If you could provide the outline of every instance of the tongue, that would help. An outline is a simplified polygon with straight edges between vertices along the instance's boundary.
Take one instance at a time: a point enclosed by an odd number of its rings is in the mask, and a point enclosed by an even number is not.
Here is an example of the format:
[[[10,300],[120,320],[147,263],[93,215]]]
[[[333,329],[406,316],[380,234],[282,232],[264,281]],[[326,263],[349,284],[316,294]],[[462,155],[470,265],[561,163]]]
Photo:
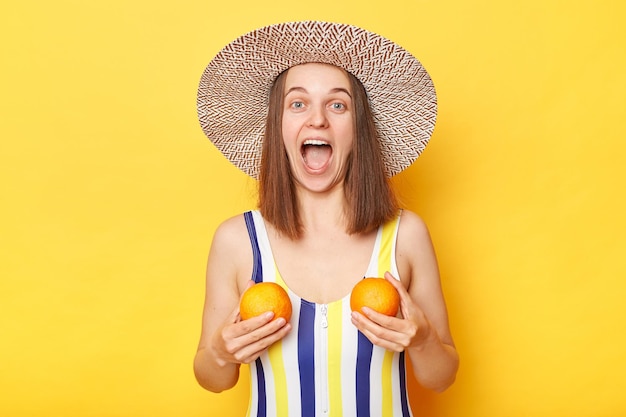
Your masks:
[[[331,147],[324,145],[308,145],[304,147],[304,151],[303,155],[305,164],[312,169],[319,169],[325,166],[329,159],[331,155]]]

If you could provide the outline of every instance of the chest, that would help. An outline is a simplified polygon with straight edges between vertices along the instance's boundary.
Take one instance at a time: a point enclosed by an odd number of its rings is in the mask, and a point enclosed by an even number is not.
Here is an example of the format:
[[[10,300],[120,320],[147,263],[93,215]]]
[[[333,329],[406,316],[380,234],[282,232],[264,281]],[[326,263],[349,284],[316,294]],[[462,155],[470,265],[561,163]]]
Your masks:
[[[286,241],[279,239],[272,241],[272,250],[277,269],[288,287],[302,298],[316,303],[325,304],[340,299],[349,293],[354,285],[365,275],[372,260],[376,234],[372,233],[366,236],[357,236],[339,235],[323,239],[319,238],[305,239],[298,242]]]

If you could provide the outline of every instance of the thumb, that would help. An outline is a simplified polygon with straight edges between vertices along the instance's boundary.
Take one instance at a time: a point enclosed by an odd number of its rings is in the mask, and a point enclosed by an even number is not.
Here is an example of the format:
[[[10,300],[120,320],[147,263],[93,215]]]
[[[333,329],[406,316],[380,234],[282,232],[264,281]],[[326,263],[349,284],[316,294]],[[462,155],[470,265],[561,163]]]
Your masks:
[[[240,313],[240,309],[241,301],[245,292],[249,289],[256,284],[254,280],[248,280],[244,289],[240,296],[239,300],[239,304],[238,302],[231,316],[233,324],[234,323],[241,321]]]

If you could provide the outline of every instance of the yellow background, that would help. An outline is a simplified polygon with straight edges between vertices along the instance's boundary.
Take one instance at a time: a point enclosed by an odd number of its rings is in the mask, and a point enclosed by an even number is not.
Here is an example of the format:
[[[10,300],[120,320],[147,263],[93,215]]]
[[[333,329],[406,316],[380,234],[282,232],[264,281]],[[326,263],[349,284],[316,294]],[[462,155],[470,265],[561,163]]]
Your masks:
[[[353,23],[391,38],[418,56],[432,75],[439,95],[439,118],[431,144],[417,163],[395,179],[406,205],[421,214],[429,224],[439,256],[452,327],[462,362],[456,384],[442,395],[413,391],[414,409],[425,416],[501,417],[532,416],[626,416],[626,325],[626,225],[624,189],[626,154],[626,7],[621,0],[529,0],[524,2],[447,0],[331,1],[296,3],[284,0],[221,2],[204,0],[4,1],[0,14],[0,280],[0,416],[239,416],[246,409],[247,374],[235,389],[218,395],[203,391],[194,381],[191,365],[199,333],[205,261],[213,231],[222,219],[254,206],[255,184],[227,162],[203,135],[196,120],[195,97],[199,76],[211,57],[230,40],[256,27],[285,20],[320,19]]]

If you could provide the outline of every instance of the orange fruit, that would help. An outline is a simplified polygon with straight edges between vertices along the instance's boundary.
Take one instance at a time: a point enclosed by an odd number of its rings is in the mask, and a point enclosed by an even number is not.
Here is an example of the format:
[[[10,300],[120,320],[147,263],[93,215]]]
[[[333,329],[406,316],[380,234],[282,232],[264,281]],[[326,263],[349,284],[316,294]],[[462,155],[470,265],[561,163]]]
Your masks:
[[[260,282],[252,286],[245,291],[240,302],[240,314],[242,319],[245,320],[269,311],[274,312],[273,321],[282,316],[287,321],[291,320],[292,308],[290,299],[287,293],[279,284],[272,282]]]
[[[380,313],[390,316],[396,316],[399,308],[400,300],[399,294],[392,284],[383,278],[368,277],[363,279],[356,284],[353,288],[350,299],[350,304],[352,311],[356,311],[361,312],[362,307],[366,306]]]

